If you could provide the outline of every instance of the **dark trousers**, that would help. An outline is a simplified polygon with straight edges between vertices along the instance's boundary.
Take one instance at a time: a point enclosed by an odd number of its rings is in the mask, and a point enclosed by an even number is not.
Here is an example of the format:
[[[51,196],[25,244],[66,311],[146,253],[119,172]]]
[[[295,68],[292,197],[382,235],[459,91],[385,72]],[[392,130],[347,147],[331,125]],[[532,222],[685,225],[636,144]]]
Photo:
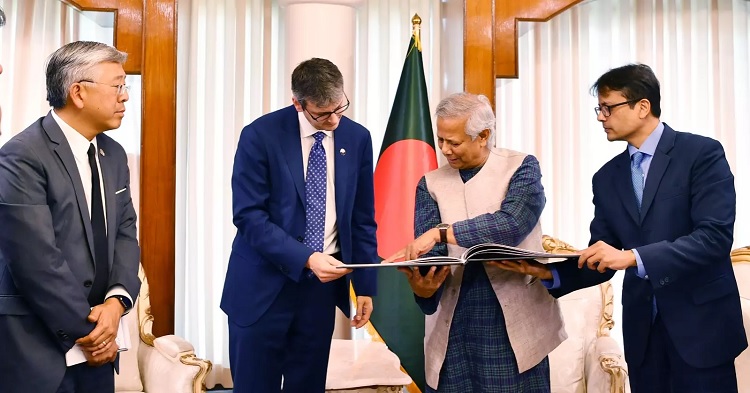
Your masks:
[[[81,363],[67,368],[62,382],[56,393],[114,393],[115,389],[114,378],[114,370],[113,365],[109,363],[99,367],[92,367],[85,363]]]
[[[683,361],[671,340],[659,315],[657,314],[650,333],[644,362],[637,367],[629,366],[629,379],[632,393],[736,393],[738,389],[734,361],[710,368],[694,368]]]
[[[340,280],[334,282],[323,284],[315,276],[311,277],[302,278],[298,283],[288,281],[265,314],[256,322],[249,326],[241,326],[229,320],[229,346],[230,363],[235,393],[267,392],[302,393],[324,393],[329,354],[335,319],[335,289]]]

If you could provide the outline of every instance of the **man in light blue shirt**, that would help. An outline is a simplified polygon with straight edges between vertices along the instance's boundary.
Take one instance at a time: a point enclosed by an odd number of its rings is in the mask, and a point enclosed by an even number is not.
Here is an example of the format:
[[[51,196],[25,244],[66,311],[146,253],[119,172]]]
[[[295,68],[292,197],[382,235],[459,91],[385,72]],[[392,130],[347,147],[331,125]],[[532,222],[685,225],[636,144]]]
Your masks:
[[[498,265],[507,269],[539,277],[553,296],[559,297],[578,289],[599,284],[610,279],[617,270],[625,270],[623,285],[623,336],[632,392],[680,392],[738,392],[734,360],[748,345],[743,325],[738,291],[729,256],[732,247],[736,202],[734,179],[720,143],[713,139],[676,131],[660,120],[660,84],[648,65],[632,64],[608,71],[597,80],[592,89],[598,96],[599,104],[595,110],[609,141],[627,141],[628,148],[604,165],[593,177],[595,214],[590,227],[590,247],[582,251],[580,257],[556,264],[549,269],[539,263],[502,261]]]

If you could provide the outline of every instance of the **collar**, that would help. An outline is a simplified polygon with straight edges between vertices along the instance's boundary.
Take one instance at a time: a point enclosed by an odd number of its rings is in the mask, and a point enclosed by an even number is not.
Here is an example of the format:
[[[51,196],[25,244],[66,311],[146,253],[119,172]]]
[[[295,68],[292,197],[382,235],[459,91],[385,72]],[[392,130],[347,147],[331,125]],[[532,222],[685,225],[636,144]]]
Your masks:
[[[628,151],[632,159],[632,155],[639,151],[653,157],[659,141],[663,133],[664,129],[664,123],[660,122],[657,126],[651,133],[644,142],[639,149],[631,145],[628,145]]]
[[[310,123],[305,116],[303,112],[298,112],[298,115],[300,127],[300,134],[301,138],[311,137],[317,132],[321,131],[328,137],[332,137],[333,131],[319,130],[315,129]]]
[[[59,126],[68,142],[75,157],[87,157],[90,144],[93,143],[96,150],[98,150],[97,137],[90,141],[59,117],[54,110],[50,110],[53,118]]]

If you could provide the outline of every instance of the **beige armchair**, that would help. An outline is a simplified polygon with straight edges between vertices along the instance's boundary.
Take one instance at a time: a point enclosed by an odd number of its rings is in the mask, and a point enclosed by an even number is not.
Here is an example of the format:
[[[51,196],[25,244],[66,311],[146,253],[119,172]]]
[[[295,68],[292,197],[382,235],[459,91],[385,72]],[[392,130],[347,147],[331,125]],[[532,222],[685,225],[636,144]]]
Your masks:
[[[614,325],[613,314],[613,290],[609,281],[599,285],[579,290],[564,296],[559,299],[568,338],[549,355],[552,393],[622,393],[629,392],[627,377],[627,367],[624,357],[623,350],[617,342],[608,335]],[[560,240],[544,235],[543,244],[545,251],[556,253],[576,252],[575,248]]]
[[[182,338],[172,335],[155,338],[152,333],[153,317],[150,313],[149,288],[142,266],[138,271],[142,282],[139,296],[131,312],[125,316],[122,323],[126,324],[130,335],[131,349],[120,354],[120,372],[115,379],[115,391],[119,393],[194,393],[205,392],[204,381],[212,366],[210,361],[197,358],[192,345]]]
[[[743,320],[748,340],[750,342],[750,245],[749,246],[733,250],[731,254],[732,264],[739,289]],[[750,393],[750,350],[746,349],[735,361],[739,392],[742,393]]]

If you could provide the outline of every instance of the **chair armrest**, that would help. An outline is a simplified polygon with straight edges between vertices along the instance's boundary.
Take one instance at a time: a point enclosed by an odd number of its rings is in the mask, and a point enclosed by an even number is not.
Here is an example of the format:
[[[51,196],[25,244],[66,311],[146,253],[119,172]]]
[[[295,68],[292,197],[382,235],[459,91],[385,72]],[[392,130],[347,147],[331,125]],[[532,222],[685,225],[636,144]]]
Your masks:
[[[625,393],[629,391],[627,380],[627,366],[624,357],[623,350],[619,346],[615,340],[608,336],[603,336],[596,339],[589,349],[584,363],[586,377],[587,391],[591,392],[614,393]]]
[[[182,338],[172,335],[155,338],[153,347],[146,345],[141,345],[138,352],[139,363],[143,379],[145,393],[200,393],[205,392],[205,379],[212,366],[210,362],[196,357],[192,345]]]
[[[154,347],[163,355],[171,359],[178,359],[181,355],[189,353],[194,353],[194,349],[193,345],[181,337],[173,335],[168,335],[159,337],[154,340]]]

